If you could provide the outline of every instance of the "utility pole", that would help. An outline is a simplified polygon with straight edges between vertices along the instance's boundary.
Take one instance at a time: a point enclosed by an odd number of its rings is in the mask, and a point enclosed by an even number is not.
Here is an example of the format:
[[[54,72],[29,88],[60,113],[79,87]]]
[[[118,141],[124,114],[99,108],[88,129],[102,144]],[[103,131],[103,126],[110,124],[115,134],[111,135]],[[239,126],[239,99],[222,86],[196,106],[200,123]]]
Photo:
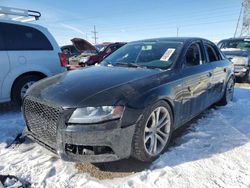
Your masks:
[[[234,37],[236,37],[237,33],[238,30],[240,26],[239,27],[239,23],[241,19],[242,16],[242,21],[241,21],[242,23],[239,37],[248,36],[250,35],[250,30],[249,32],[250,26],[250,0],[243,0],[241,9],[237,24],[235,32]]]
[[[240,21],[242,13],[243,6],[242,8],[241,6],[240,14],[238,18],[238,19],[235,31],[234,35],[234,39],[236,37],[239,26]]]
[[[91,32],[94,34],[94,38],[93,36],[95,43],[96,45],[97,43],[97,39],[98,39],[97,35],[98,31],[97,33],[96,28],[94,24],[94,31]]]
[[[242,25],[241,36],[249,36],[249,28],[250,22],[249,24],[250,20],[250,0],[244,0],[242,4],[243,12],[243,21]]]

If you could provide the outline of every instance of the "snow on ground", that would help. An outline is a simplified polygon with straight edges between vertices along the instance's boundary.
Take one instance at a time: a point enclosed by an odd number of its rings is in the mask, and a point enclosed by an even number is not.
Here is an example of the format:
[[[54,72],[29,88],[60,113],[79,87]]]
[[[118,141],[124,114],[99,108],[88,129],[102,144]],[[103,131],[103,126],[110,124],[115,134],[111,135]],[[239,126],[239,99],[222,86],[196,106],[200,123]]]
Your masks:
[[[32,142],[26,142],[14,148],[5,148],[23,128],[24,124],[19,112],[9,112],[0,115],[0,174],[4,175],[8,174],[15,175],[22,180],[26,180],[32,183],[32,187],[144,187],[208,187],[250,187],[250,89],[244,88],[237,88],[235,92],[235,98],[233,102],[227,106],[207,110],[204,117],[200,118],[187,132],[176,140],[173,146],[149,167],[149,169],[126,177],[109,180],[100,180],[90,177],[89,174],[77,172],[74,163],[66,163],[48,154],[45,149]]]

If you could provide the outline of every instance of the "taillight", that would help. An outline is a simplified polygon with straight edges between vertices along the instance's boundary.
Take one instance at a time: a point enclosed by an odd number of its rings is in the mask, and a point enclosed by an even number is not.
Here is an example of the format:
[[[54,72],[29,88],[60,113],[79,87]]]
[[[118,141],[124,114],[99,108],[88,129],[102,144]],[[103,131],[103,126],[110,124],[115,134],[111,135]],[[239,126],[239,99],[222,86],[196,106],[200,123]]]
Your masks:
[[[66,57],[64,53],[58,53],[60,61],[60,63],[62,67],[66,67],[67,63],[67,61]]]

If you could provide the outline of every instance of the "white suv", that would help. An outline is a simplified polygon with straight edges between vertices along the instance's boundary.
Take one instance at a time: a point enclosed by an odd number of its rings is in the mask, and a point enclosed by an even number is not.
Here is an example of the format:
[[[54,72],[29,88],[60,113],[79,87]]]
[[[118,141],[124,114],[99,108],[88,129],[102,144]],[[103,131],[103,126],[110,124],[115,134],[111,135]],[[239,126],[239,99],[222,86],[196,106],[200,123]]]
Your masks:
[[[5,20],[0,20],[0,103],[3,102],[13,101],[19,104],[21,103],[22,98],[29,87],[35,82],[43,78],[60,73],[66,70],[65,67],[67,63],[65,56],[61,51],[56,41],[46,28],[35,24],[18,22],[19,21]]]

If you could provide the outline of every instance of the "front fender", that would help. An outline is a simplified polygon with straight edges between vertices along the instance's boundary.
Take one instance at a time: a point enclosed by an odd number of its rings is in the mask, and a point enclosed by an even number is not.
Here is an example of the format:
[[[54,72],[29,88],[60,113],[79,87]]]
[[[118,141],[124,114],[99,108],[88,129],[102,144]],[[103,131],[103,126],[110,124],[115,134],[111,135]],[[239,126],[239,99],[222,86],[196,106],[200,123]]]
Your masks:
[[[180,96],[182,89],[182,84],[178,80],[171,83],[164,84],[152,89],[133,99],[127,106],[131,108],[137,108],[141,109],[141,111],[147,107],[155,103],[160,100],[163,100],[167,102],[170,106],[171,107],[174,118],[174,127],[177,127],[180,122],[179,115],[181,107],[182,99],[181,94]]]

